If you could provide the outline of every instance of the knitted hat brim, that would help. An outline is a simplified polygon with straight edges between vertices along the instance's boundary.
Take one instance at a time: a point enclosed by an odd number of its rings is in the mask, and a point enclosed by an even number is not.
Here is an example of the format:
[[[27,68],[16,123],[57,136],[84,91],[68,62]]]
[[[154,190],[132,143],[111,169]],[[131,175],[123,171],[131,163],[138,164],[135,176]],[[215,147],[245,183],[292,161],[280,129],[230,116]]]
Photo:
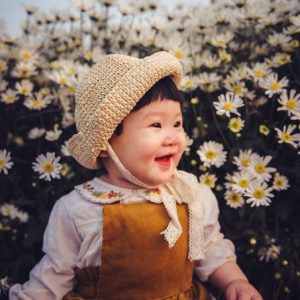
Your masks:
[[[100,166],[99,158],[100,152],[107,149],[107,145],[117,126],[131,111],[146,92],[158,81],[166,76],[170,76],[176,85],[179,85],[182,75],[182,66],[176,58],[167,52],[161,51],[142,59],[125,73],[106,97],[102,101],[94,112],[92,116],[82,129],[69,140],[68,145],[68,149],[73,157],[83,166],[90,169],[98,169]]]

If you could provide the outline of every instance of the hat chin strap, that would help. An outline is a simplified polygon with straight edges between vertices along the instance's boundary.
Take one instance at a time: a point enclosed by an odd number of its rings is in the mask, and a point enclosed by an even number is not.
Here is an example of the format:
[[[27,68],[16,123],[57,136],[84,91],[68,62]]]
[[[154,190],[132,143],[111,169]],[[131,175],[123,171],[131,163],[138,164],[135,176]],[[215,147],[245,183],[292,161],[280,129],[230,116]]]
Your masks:
[[[146,184],[133,175],[130,171],[126,169],[126,168],[119,159],[117,155],[112,148],[109,143],[107,146],[108,155],[109,154],[111,158],[114,162],[116,166],[119,171],[124,177],[125,179],[138,186],[145,187],[143,188],[150,189],[155,187]]]

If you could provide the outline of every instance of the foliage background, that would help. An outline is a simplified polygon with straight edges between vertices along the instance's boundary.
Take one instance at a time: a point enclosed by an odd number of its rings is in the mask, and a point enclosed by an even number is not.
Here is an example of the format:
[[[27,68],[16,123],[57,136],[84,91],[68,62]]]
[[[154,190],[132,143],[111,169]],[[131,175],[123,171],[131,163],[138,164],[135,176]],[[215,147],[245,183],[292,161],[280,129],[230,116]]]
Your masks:
[[[181,60],[186,75],[181,87],[185,94],[186,101],[184,107],[185,127],[191,143],[179,167],[200,176],[208,172],[217,178],[216,183],[206,180],[218,197],[223,232],[235,242],[239,264],[266,299],[299,299],[300,277],[299,195],[300,191],[299,141],[296,135],[293,144],[279,140],[276,129],[290,124],[299,133],[299,106],[290,113],[286,110],[278,111],[280,92],[270,97],[266,93],[269,89],[262,82],[271,73],[278,74],[277,84],[285,75],[288,80],[285,90],[299,92],[300,70],[299,38],[300,34],[300,1],[285,0],[259,1],[250,0],[214,1],[208,7],[183,5],[171,10],[158,6],[156,1],[135,1],[122,6],[111,0],[100,0],[96,2],[74,1],[74,7],[68,12],[60,11],[49,13],[41,12],[32,7],[26,7],[27,19],[24,24],[22,36],[14,39],[2,32],[0,38],[0,151],[5,149],[10,152],[12,165],[7,174],[0,168],[0,278],[7,277],[9,283],[27,281],[29,271],[41,257],[42,236],[52,206],[59,197],[71,190],[73,186],[98,174],[82,168],[64,151],[63,145],[75,131],[73,115],[74,109],[74,90],[86,70],[106,53],[121,53],[142,57],[159,50],[168,50]],[[253,208],[246,202],[235,208],[225,198],[226,191],[232,190],[228,174],[232,174],[237,169],[234,160],[241,150],[250,150],[262,156],[272,156],[271,166],[288,179],[289,188],[278,192],[272,187],[274,195],[269,206],[256,204]],[[218,101],[218,97],[229,91],[240,96],[245,105],[239,110],[245,125],[238,133],[228,129],[228,122],[233,116],[218,115],[213,103]],[[63,165],[59,179],[44,180],[31,168],[38,155],[53,151]],[[227,153],[226,160],[218,167],[212,164],[206,165],[197,152],[206,141],[214,141],[223,145]],[[256,63],[262,63],[268,66],[266,73],[258,82],[252,74]],[[40,137],[29,137],[29,131],[36,127],[44,129],[52,138],[43,133]],[[32,83],[32,90],[26,91],[18,86],[24,79]],[[40,101],[25,107],[25,101],[33,98],[38,91]],[[23,219],[16,216],[16,210],[23,213]],[[7,204],[14,205],[8,209],[4,209]],[[271,187],[272,179],[266,182]],[[218,299],[223,297],[216,292]]]

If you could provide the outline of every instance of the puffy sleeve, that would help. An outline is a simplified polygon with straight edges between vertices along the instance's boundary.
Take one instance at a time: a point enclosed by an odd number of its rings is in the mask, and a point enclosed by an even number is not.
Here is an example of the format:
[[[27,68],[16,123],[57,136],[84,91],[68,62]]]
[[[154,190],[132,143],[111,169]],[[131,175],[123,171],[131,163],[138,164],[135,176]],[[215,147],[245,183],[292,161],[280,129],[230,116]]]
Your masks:
[[[219,216],[219,210],[217,200],[214,194],[209,187],[200,183],[199,198],[203,205],[203,214],[204,236],[204,246],[205,258],[200,260],[196,261],[195,266],[195,271],[197,275],[202,281],[206,281],[213,272],[219,267],[226,262],[232,260],[236,261],[235,250],[233,243],[229,240],[224,238],[224,236],[221,232],[220,225],[218,220]]]
[[[47,227],[44,236],[43,251],[45,254],[39,263],[34,267],[30,273],[30,279],[22,285],[18,284],[13,285],[10,290],[9,295],[9,300],[27,300],[31,299],[36,300],[52,300],[61,299],[68,292],[72,290],[74,277],[74,270],[77,254],[80,248],[81,238],[70,216],[66,207],[66,203],[60,199],[55,205],[51,213]]]

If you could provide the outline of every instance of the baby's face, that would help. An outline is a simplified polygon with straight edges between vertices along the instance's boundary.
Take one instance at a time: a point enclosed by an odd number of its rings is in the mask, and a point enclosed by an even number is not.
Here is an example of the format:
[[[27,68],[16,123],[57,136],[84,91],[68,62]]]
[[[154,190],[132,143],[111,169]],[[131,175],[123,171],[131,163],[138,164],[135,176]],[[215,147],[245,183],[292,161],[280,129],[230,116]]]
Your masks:
[[[110,144],[123,164],[132,174],[143,182],[151,186],[156,186],[160,184],[165,183],[170,179],[186,147],[186,140],[184,131],[182,125],[183,125],[181,108],[179,103],[171,100],[162,100],[153,102],[140,109],[129,114],[123,121],[123,130],[121,135],[115,135],[110,139]],[[122,182],[121,186],[126,186],[126,181],[117,170],[113,162],[110,162],[107,166],[114,170],[107,170],[112,172],[107,173],[114,175],[113,182],[116,183],[117,176]],[[128,187],[132,187],[132,183],[128,182]]]

